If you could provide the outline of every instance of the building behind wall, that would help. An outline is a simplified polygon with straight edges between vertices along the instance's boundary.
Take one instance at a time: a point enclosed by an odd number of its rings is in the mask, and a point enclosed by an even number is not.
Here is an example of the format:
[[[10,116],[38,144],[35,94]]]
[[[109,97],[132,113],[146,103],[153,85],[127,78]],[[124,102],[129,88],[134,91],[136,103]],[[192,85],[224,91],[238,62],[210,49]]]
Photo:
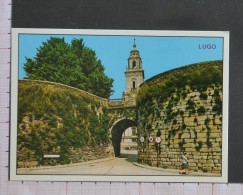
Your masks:
[[[139,87],[144,81],[144,71],[142,68],[142,60],[140,56],[139,52],[136,47],[136,43],[134,38],[134,43],[133,48],[130,53],[130,55],[128,59],[128,65],[125,72],[126,82],[126,88],[124,93],[123,91],[123,97],[126,106],[136,106],[136,98]]]
[[[129,127],[131,128],[126,129],[123,134],[122,136],[121,147],[123,149],[137,149],[137,128],[135,127]]]
[[[142,68],[142,58],[141,58],[138,50],[137,49],[135,40],[134,38],[134,43],[133,48],[130,52],[130,54],[128,60],[128,64],[125,72],[126,82],[126,88],[124,93],[123,91],[123,97],[124,105],[127,106],[136,106],[136,98],[139,88],[139,87],[144,81],[144,71]],[[129,149],[136,148],[137,144],[137,128],[135,127],[130,127],[124,132],[122,136],[121,147],[124,148]]]

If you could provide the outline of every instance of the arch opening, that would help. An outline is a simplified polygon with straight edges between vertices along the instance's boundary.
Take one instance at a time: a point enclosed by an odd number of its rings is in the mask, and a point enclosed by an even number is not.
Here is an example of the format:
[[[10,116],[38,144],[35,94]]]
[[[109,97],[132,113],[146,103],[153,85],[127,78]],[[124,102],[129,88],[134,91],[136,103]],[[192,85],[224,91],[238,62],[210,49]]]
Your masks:
[[[132,120],[128,119],[124,119],[116,123],[113,127],[111,131],[112,137],[112,143],[114,150],[115,156],[118,157],[121,155],[121,146],[122,136],[126,130],[130,127],[136,127],[136,122]],[[131,137],[131,139],[133,138],[134,140],[134,137]]]

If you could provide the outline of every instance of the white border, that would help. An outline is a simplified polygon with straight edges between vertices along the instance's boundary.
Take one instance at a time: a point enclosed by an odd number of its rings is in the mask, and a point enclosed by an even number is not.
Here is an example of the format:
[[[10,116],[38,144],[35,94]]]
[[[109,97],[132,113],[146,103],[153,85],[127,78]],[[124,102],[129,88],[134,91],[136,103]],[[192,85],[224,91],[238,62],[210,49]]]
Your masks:
[[[229,83],[229,31],[181,31],[137,30],[88,30],[66,29],[34,29],[16,28],[12,28],[11,73],[11,123],[10,136],[11,134],[10,143],[10,180],[51,181],[100,181],[133,182],[212,182],[223,183],[228,182],[228,105]],[[218,177],[212,176],[214,177],[203,176],[199,177],[189,176],[118,176],[100,176],[66,175],[17,175],[16,170],[17,158],[16,154],[17,140],[17,133],[16,129],[17,125],[17,108],[18,86],[18,33],[43,34],[67,34],[97,35],[110,35],[155,36],[173,36],[182,37],[186,36],[205,37],[220,37],[224,38],[223,59],[223,107],[222,146],[222,176]]]

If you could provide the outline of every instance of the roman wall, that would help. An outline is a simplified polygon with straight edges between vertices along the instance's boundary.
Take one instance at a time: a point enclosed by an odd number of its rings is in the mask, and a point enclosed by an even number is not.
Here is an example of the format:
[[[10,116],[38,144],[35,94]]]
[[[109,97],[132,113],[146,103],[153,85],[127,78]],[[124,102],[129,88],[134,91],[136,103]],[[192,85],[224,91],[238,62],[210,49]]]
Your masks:
[[[222,84],[210,84],[199,90],[196,88],[188,85],[174,90],[166,99],[162,99],[151,94],[150,98],[139,104],[137,109],[138,123],[138,136],[146,138],[144,142],[138,141],[138,162],[142,164],[169,169],[180,169],[182,163],[181,156],[183,151],[189,162],[189,170],[216,174],[220,174],[222,166]],[[150,83],[153,83],[153,79],[144,84],[148,86],[145,90],[150,90]],[[155,141],[156,136],[161,138],[161,143],[157,144]],[[162,75],[162,81],[163,79],[164,75]]]

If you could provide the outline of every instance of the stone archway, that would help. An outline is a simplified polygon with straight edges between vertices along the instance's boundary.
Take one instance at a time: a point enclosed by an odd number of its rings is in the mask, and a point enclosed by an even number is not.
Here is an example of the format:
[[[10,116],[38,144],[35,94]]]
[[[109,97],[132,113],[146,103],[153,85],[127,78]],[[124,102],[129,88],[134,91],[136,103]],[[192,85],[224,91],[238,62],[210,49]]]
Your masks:
[[[120,147],[123,132],[127,129],[127,128],[132,127],[137,125],[135,121],[128,119],[121,119],[112,127],[111,131],[112,139],[112,143],[114,150],[115,156],[118,157],[121,155],[120,151],[121,149],[121,145]]]

